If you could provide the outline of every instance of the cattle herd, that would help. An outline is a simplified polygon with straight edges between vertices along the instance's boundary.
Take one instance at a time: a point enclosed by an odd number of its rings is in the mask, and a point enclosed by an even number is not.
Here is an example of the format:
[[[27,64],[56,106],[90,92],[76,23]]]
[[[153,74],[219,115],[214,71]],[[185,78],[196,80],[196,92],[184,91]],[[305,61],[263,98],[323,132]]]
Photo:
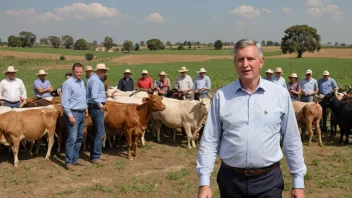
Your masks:
[[[125,137],[128,149],[127,158],[133,160],[131,149],[136,157],[138,154],[138,141],[141,140],[141,144],[145,146],[144,133],[151,130],[158,143],[161,143],[160,134],[162,128],[172,129],[174,143],[177,131],[183,130],[186,134],[188,143],[188,148],[196,147],[195,141],[199,136],[199,131],[204,124],[210,106],[211,98],[204,98],[199,101],[179,100],[167,98],[145,92],[116,92],[117,87],[110,87],[107,93],[108,99],[106,103],[107,109],[105,113],[105,124],[106,136],[103,141],[103,147],[105,147],[105,141],[109,142],[110,147],[112,147],[111,138],[119,140],[122,135]],[[49,158],[55,139],[57,139],[57,151],[61,152],[65,146],[66,134],[66,119],[61,106],[60,96],[56,96],[50,101],[42,99],[33,102],[29,99],[22,104],[20,108],[0,107],[0,143],[7,146],[12,150],[14,157],[14,166],[18,167],[18,152],[21,145],[25,149],[27,149],[27,143],[31,145],[29,150],[32,155],[32,148],[36,141],[37,147],[36,154],[39,154],[39,147],[42,137],[46,137],[48,147],[46,157]],[[331,125],[338,124],[341,132],[340,143],[342,143],[343,135],[346,134],[345,144],[348,144],[349,132],[352,125],[352,100],[351,88],[343,94],[333,92],[328,94],[317,103],[313,103],[293,102],[293,105],[299,128],[308,130],[310,146],[314,133],[318,136],[319,145],[322,145],[321,134],[319,123],[322,118],[322,108],[330,108],[334,116]],[[84,131],[83,150],[87,150],[87,140],[92,134],[92,122],[87,113]],[[314,127],[316,134],[312,131]]]

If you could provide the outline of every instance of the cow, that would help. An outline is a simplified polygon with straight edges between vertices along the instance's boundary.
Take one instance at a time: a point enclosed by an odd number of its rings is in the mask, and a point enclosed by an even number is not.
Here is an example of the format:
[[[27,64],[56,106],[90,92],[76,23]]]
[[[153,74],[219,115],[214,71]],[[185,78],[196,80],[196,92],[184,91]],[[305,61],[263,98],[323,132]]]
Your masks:
[[[319,146],[322,146],[321,132],[319,124],[321,119],[322,119],[322,107],[318,104],[311,102],[308,103],[296,101],[292,102],[294,109],[297,121],[299,128],[305,128],[308,130],[309,136],[309,141],[308,145],[310,146],[313,135],[313,127],[314,125],[316,131],[317,131]],[[301,131],[301,135],[303,139],[302,133]]]
[[[163,124],[169,128],[175,129],[178,128],[184,128],[187,135],[188,143],[188,148],[190,149],[192,148],[190,143],[192,142],[192,147],[196,148],[195,142],[195,138],[199,130],[204,118],[206,117],[209,110],[210,103],[210,99],[204,98],[199,101],[178,100],[165,98],[163,102],[167,108],[165,111],[153,112],[153,122],[155,122],[155,126],[157,133],[157,141],[160,142],[160,129]],[[175,142],[176,135],[176,131],[173,129],[173,142]]]
[[[110,97],[115,99],[121,96],[132,97],[139,98],[141,99],[145,97],[147,97],[150,95],[145,91],[126,91],[126,92],[118,90],[116,86],[115,87],[111,86],[110,86],[106,93],[108,99]]]
[[[152,95],[146,98],[143,98],[143,104],[140,105],[136,104],[119,104],[114,102],[108,101],[106,103],[107,110],[105,114],[105,118],[104,120],[106,135],[109,136],[121,134],[123,132],[126,138],[128,150],[127,155],[127,159],[133,160],[131,153],[132,146],[134,146],[134,155],[137,156],[138,154],[137,150],[138,144],[138,140],[142,135],[146,129],[149,120],[153,112],[157,111],[161,111],[165,110],[165,106],[162,102],[162,97],[156,95]],[[132,141],[132,136],[134,138]]]
[[[47,106],[49,107],[36,108],[19,111],[15,110],[0,114],[0,143],[1,143],[7,146],[11,146],[14,156],[14,166],[18,168],[18,153],[20,142],[23,139],[27,141],[34,141],[39,139],[46,134],[48,142],[48,148],[47,153],[45,158],[48,159],[50,156],[52,147],[54,143],[54,137],[56,125],[57,116],[57,112],[53,106]]]
[[[21,108],[36,107],[46,106],[54,104],[58,104],[61,103],[61,97],[59,96],[57,96],[55,97],[41,98],[37,100],[35,100],[32,98],[27,98],[20,106]]]

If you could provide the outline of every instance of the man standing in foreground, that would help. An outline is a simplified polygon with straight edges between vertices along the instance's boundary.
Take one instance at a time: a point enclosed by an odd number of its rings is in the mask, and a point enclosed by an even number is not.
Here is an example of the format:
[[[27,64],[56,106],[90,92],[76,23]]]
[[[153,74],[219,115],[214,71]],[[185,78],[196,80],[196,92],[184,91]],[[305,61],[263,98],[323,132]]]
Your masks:
[[[102,80],[108,69],[104,64],[97,64],[95,72],[90,77],[87,82],[87,92],[88,112],[91,117],[93,123],[94,137],[93,143],[90,155],[91,160],[93,164],[98,164],[102,165],[101,161],[102,149],[102,140],[105,135],[104,116],[106,98],[104,85]]]
[[[64,82],[62,86],[62,90],[61,101],[64,112],[66,117],[67,131],[68,132],[65,150],[65,168],[68,170],[73,170],[73,165],[79,165],[79,155],[83,138],[84,127],[85,121],[85,109],[87,108],[86,97],[86,90],[82,79],[83,71],[83,65],[79,63],[75,63],[72,68],[73,75]]]
[[[260,43],[250,40],[240,40],[234,46],[234,64],[240,79],[220,89],[215,95],[212,101],[200,145],[197,163],[197,173],[199,177],[199,198],[210,198],[212,194],[210,187],[210,176],[216,160],[217,152],[222,162],[217,179],[221,197],[281,197],[284,184],[279,162],[282,158],[282,152],[280,146],[280,134],[282,137],[284,150],[293,179],[292,197],[299,198],[304,198],[304,176],[306,172],[306,167],[304,163],[302,144],[293,108],[289,94],[283,87],[267,81],[260,78],[259,71],[264,63],[263,51]]]

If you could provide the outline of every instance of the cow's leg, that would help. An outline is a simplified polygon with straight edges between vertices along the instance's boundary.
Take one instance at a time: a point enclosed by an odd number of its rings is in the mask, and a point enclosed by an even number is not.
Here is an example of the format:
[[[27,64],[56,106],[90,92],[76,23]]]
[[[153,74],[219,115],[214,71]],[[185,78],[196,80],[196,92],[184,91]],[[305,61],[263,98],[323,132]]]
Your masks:
[[[17,140],[13,141],[12,150],[14,157],[14,166],[17,167],[18,167],[18,153],[20,144],[20,140],[19,139],[16,141]]]
[[[104,149],[106,146],[106,142],[107,136],[105,133],[103,140],[103,144],[102,145]]]
[[[157,133],[157,142],[160,143],[161,143],[160,134],[161,129],[162,125],[162,122],[159,120],[155,120],[155,126]]]
[[[138,144],[139,136],[135,135],[134,138],[134,143],[133,141],[134,147],[134,156],[137,157],[138,153],[138,149],[137,151],[138,147]]]
[[[109,143],[109,148],[113,148],[113,145],[111,140],[112,136],[108,136],[107,138]]]
[[[39,151],[41,142],[41,139],[38,139],[37,142],[37,146],[35,154],[38,155],[39,155]],[[35,142],[31,143],[34,144],[34,143]]]
[[[30,144],[30,148],[29,149],[30,155],[34,156],[32,155],[34,155],[33,152],[33,148],[35,141],[31,141]]]
[[[346,138],[345,141],[345,145],[348,145],[349,141],[350,128],[348,127],[346,127],[345,131],[346,129],[345,134]]]
[[[343,126],[341,127],[340,125],[340,135],[339,144],[342,144],[343,140],[344,132],[345,134],[345,127]]]
[[[191,140],[192,142],[192,146],[195,146],[194,139],[193,141],[193,136],[191,131],[191,127],[187,125],[188,126],[184,126],[185,131],[187,136],[188,147],[189,149],[193,148],[191,146]]]
[[[142,146],[145,146],[145,141],[144,134],[145,136],[145,131],[144,131],[141,137],[141,142]]]
[[[131,154],[131,150],[133,145],[132,142],[132,130],[130,129],[125,129],[125,135],[127,143],[128,150],[127,153],[127,157],[129,160],[133,160],[133,158]]]
[[[176,143],[176,137],[177,129],[171,129],[173,134],[173,143]]]
[[[54,133],[50,134],[49,132],[48,135],[47,139],[48,143],[48,148],[47,153],[45,158],[48,159],[49,159],[51,152],[52,146],[53,148],[54,140]]]
[[[60,153],[61,151],[62,144],[63,134],[63,130],[64,129],[60,128],[56,131],[59,131],[59,133],[57,133],[57,138],[58,144],[57,153]]]
[[[24,140],[22,140],[20,141],[25,151],[27,152],[26,141]],[[31,152],[31,151],[30,150],[30,152]]]
[[[308,146],[312,145],[311,144],[311,142],[313,135],[313,128],[312,130],[313,126],[312,125],[313,119],[309,117],[308,116],[306,124],[308,133],[309,133],[309,141]],[[319,126],[319,123],[318,124]]]
[[[319,121],[318,119],[315,125],[317,133],[319,144],[319,146],[322,146],[323,145],[322,140],[321,134],[321,130],[319,126]]]

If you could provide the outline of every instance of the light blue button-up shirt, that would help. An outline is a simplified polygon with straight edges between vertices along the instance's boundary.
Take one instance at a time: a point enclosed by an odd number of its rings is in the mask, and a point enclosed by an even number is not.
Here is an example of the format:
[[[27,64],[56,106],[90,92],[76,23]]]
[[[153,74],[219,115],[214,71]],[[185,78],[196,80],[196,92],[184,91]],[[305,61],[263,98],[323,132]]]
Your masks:
[[[301,90],[303,90],[306,92],[304,93],[310,94],[318,89],[318,85],[316,80],[312,78],[310,78],[310,80],[305,79],[307,78],[302,78],[299,83]],[[305,96],[301,95],[301,101],[308,102],[314,101],[313,100],[314,96]]]
[[[329,77],[326,81],[324,78],[319,79],[317,83],[318,83],[319,92],[317,93],[320,94],[325,95],[329,93],[333,92],[333,89],[338,89],[338,87],[336,81],[332,78]]]
[[[104,85],[100,77],[95,73],[93,73],[90,77],[87,82],[87,103],[91,104],[95,104],[100,107],[104,106],[101,104],[106,102],[106,97]]]
[[[66,115],[70,117],[72,116],[72,114],[71,109],[76,110],[83,110],[87,108],[86,97],[86,91],[84,83],[82,79],[78,80],[73,76],[68,79],[62,84],[62,91],[61,100],[62,106]]]
[[[270,79],[266,77],[262,78],[268,81],[273,82],[274,82],[273,78],[270,78]]]
[[[281,160],[283,156],[280,146],[280,136],[282,136],[284,150],[291,173],[293,177],[293,188],[304,188],[304,176],[306,172],[306,167],[304,163],[302,144],[295,115],[289,94],[283,87],[262,79],[260,79],[259,85],[254,93],[250,94],[243,88],[238,80],[220,89],[215,95],[212,101],[201,140],[196,169],[200,181],[199,186],[210,185],[210,177],[213,169],[217,153],[223,162],[233,167],[250,169],[267,167]]]
[[[280,78],[277,78],[276,75],[273,75],[272,78],[272,82],[273,82],[286,88],[287,90],[286,82],[284,78],[280,76]]]
[[[195,79],[193,85],[193,90],[198,90],[204,88],[208,89],[208,91],[211,87],[211,82],[209,77],[205,75],[202,79],[199,74]]]
[[[48,92],[44,93],[40,93],[37,88],[46,89],[48,88],[52,86],[51,85],[50,81],[46,80],[44,80],[44,82],[40,79],[39,78],[35,80],[33,84],[34,91],[34,95],[38,97],[45,98],[49,97],[52,95]]]

